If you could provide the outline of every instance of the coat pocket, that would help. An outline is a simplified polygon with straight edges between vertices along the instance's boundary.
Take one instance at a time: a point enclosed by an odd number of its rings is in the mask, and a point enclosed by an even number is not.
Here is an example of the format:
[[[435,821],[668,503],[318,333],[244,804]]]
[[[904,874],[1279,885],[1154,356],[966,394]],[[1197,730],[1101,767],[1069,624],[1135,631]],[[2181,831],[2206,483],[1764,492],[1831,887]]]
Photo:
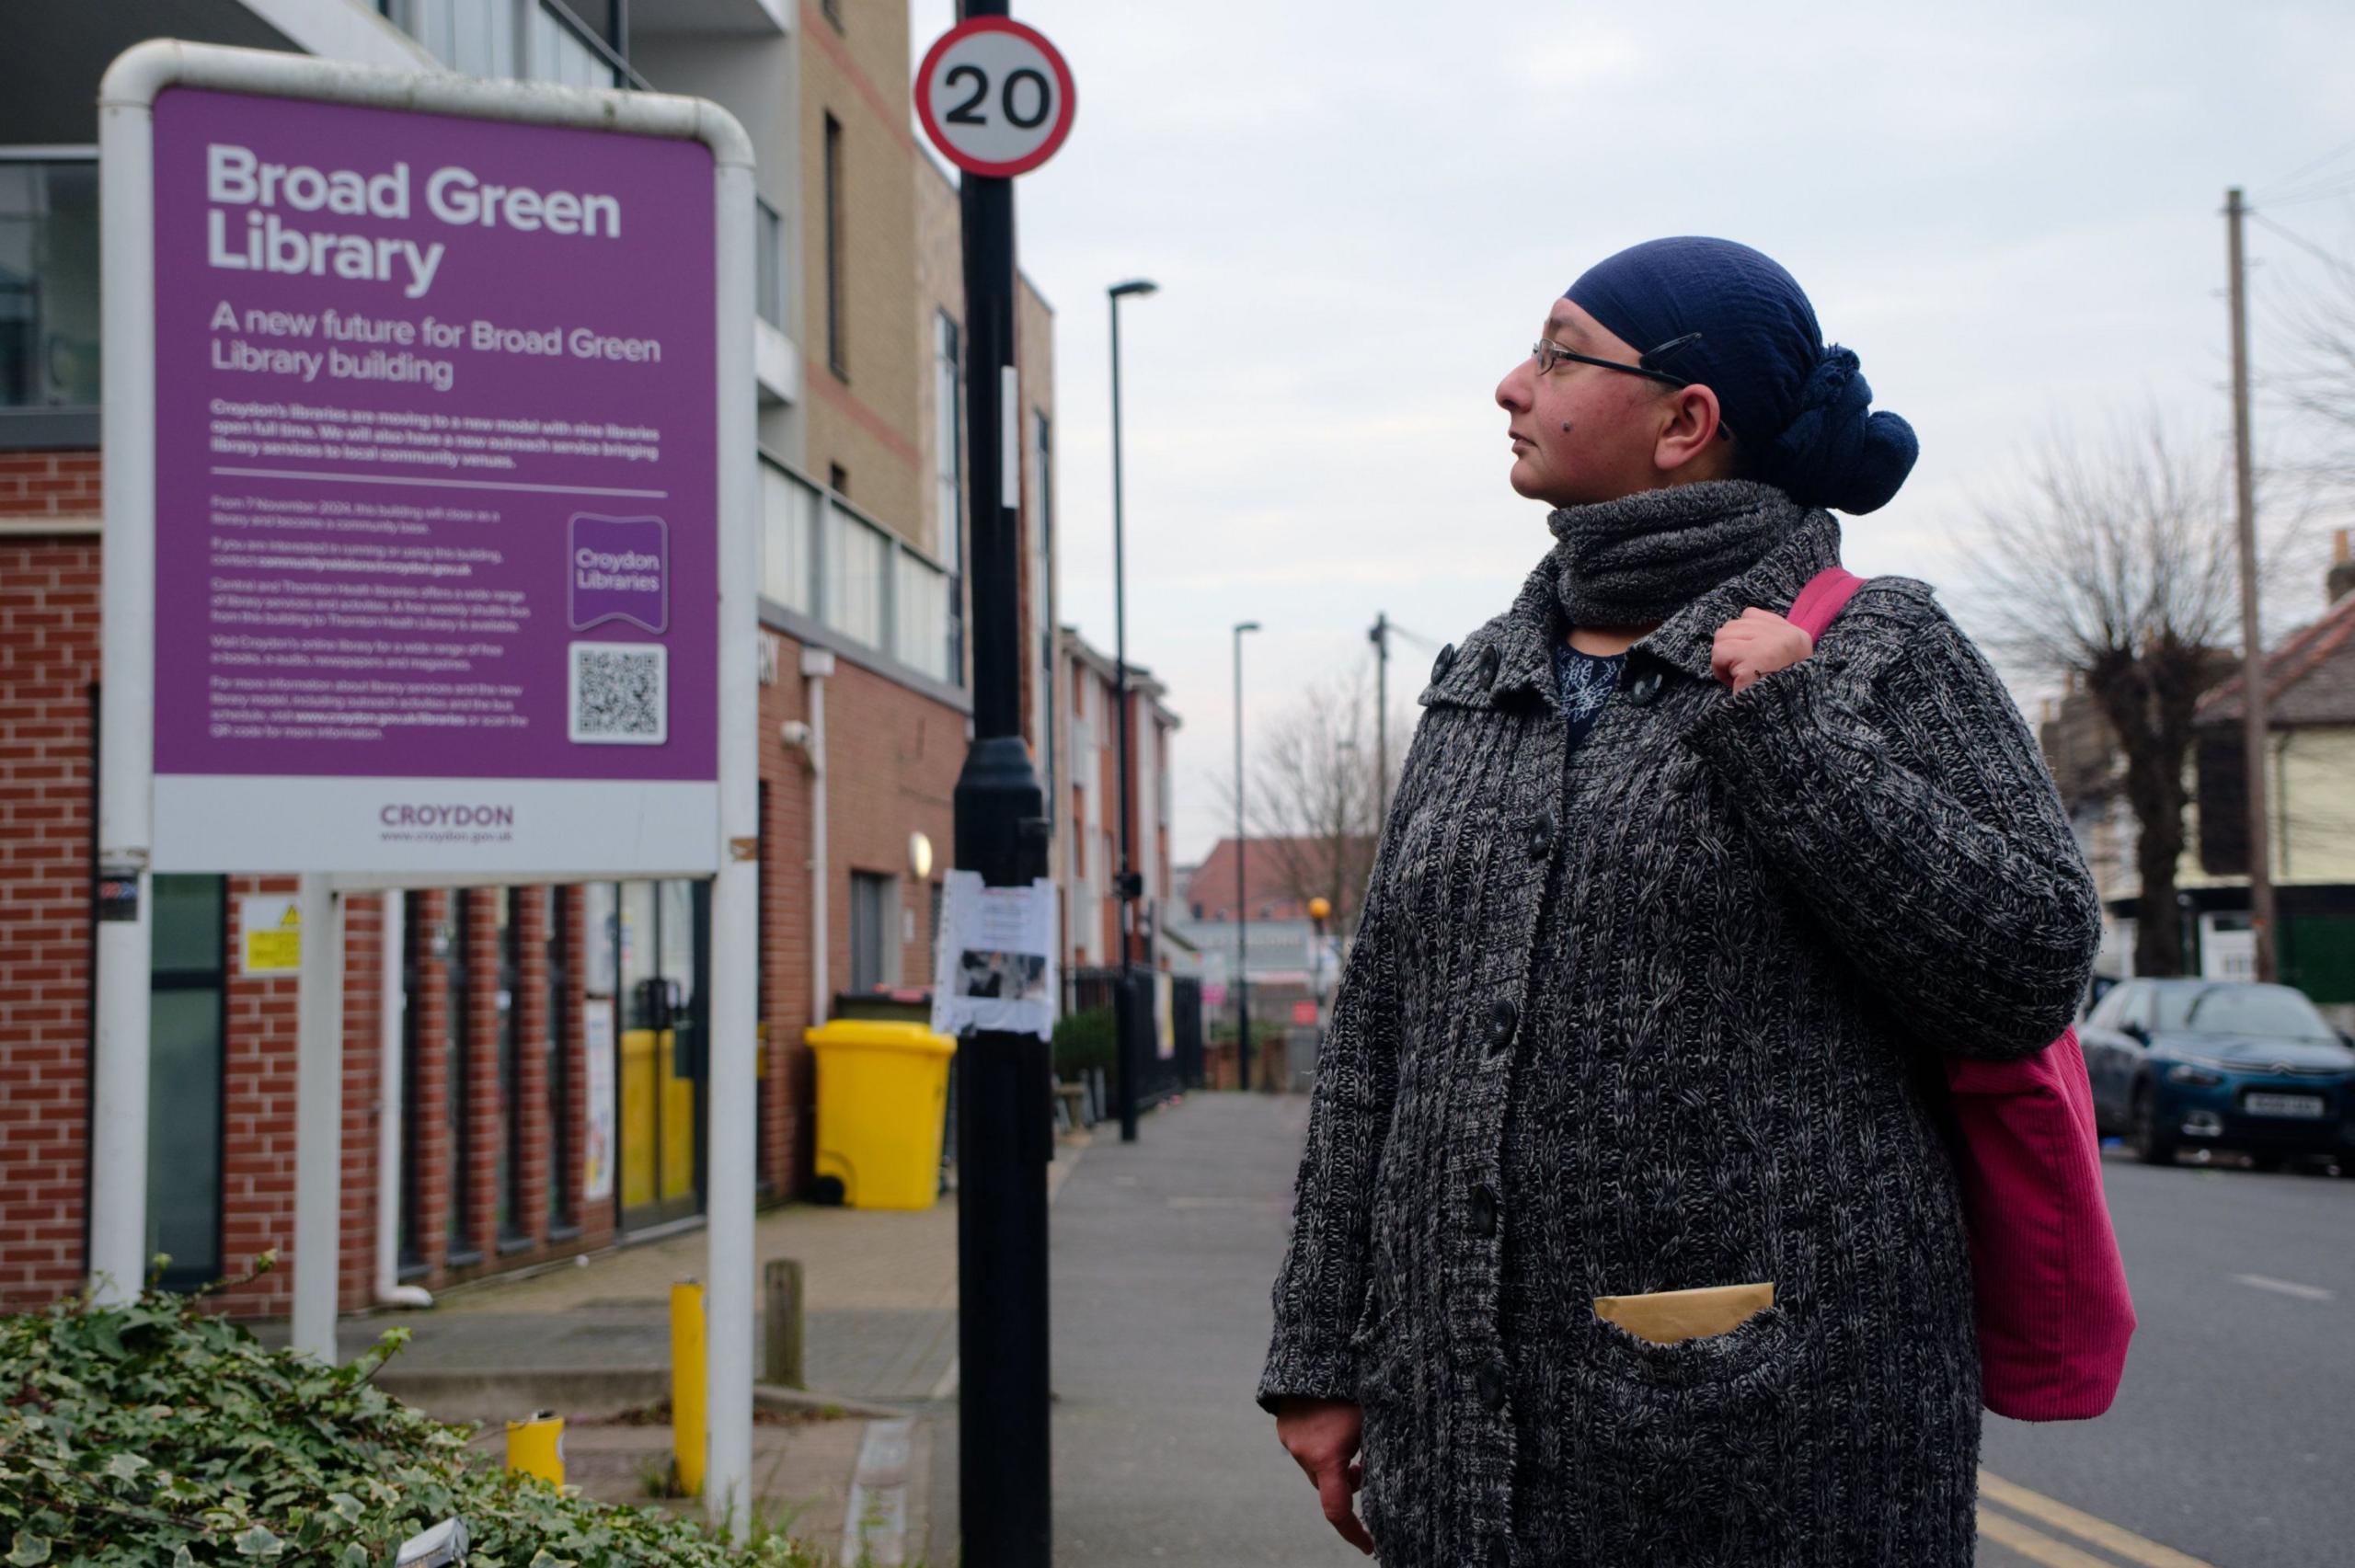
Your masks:
[[[1697,1335],[1671,1343],[1655,1343],[1600,1316],[1591,1319],[1597,1363],[1605,1375],[1616,1380],[1681,1388],[1702,1388],[1728,1382],[1752,1373],[1787,1348],[1795,1334],[1795,1317],[1778,1302],[1758,1310],[1725,1333]]]

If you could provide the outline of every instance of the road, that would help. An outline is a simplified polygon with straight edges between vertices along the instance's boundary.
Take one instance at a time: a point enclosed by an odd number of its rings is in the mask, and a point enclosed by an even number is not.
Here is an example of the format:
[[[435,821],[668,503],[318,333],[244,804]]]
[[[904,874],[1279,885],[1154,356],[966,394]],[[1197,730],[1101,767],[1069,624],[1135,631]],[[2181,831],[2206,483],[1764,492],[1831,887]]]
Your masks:
[[[2141,1323],[2118,1403],[2098,1422],[2032,1426],[1989,1416],[1982,1447],[1982,1568],[2348,1568],[2355,1563],[2355,1180],[2190,1167],[2149,1170],[2114,1153],[2106,1164],[2108,1191]],[[1055,1562],[1077,1567],[1364,1563],[1324,1527],[1312,1496],[1250,1400],[1269,1330],[1267,1288],[1281,1253],[1306,1105],[1303,1097],[1208,1094],[1145,1118],[1136,1145],[1103,1127],[1052,1210]]]
[[[2082,1551],[2092,1563],[2158,1568],[2337,1568],[2355,1562],[2355,1180],[2194,1167],[2145,1169],[2113,1150],[2106,1162],[2107,1188],[2140,1323],[2117,1404],[2096,1423],[2031,1425],[1989,1417],[1982,1448],[1985,1471],[2154,1544],[2103,1552],[2036,1500],[2011,1506],[1999,1484],[1983,1487],[1982,1568],[2085,1568],[2083,1561],[2051,1552],[2051,1542]],[[2031,1528],[2048,1544],[2017,1534]]]

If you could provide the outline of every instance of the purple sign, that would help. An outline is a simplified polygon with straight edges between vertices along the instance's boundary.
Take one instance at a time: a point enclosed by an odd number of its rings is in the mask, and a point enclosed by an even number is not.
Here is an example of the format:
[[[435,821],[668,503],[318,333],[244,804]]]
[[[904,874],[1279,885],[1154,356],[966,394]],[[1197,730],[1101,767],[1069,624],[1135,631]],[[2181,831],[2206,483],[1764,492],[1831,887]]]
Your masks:
[[[155,104],[155,768],[159,784],[261,779],[353,781],[352,807],[388,844],[425,834],[513,831],[545,806],[497,781],[711,783],[717,776],[718,558],[712,155],[697,143],[173,87]]]

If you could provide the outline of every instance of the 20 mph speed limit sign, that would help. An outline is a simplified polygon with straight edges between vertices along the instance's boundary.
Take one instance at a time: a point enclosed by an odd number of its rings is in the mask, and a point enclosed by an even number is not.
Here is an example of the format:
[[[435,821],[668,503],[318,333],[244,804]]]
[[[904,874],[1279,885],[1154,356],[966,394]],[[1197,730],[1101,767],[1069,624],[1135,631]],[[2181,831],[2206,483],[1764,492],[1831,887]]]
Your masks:
[[[915,108],[932,142],[959,167],[979,176],[1010,177],[1038,167],[1054,154],[1070,132],[1075,108],[1075,94],[1068,67],[1060,53],[1036,30],[1002,16],[970,18],[940,38],[926,54],[914,78]]]

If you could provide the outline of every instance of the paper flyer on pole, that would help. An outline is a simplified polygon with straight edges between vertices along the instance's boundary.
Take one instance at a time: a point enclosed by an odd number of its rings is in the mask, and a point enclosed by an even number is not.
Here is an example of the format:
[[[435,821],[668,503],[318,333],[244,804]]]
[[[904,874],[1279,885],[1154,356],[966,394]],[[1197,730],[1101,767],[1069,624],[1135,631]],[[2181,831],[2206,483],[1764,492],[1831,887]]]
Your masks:
[[[1051,1037],[1059,1009],[1060,978],[1056,962],[1058,902],[1053,882],[1040,877],[1027,887],[989,887],[977,871],[950,871],[945,879],[942,920],[936,953],[933,1030],[957,1036],[968,1030],[1005,1031]]]

